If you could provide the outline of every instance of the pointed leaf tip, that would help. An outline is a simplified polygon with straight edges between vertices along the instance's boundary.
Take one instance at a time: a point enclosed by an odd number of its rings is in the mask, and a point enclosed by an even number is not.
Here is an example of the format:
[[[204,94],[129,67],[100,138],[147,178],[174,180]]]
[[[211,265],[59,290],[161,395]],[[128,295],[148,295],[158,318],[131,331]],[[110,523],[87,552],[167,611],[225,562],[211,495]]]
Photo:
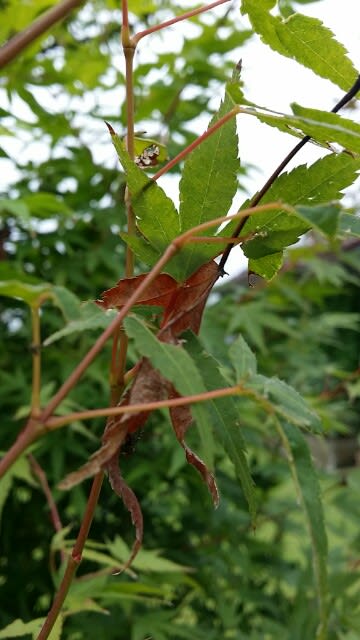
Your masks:
[[[122,500],[125,507],[130,513],[132,522],[135,528],[135,541],[134,541],[130,556],[120,570],[116,571],[113,575],[121,574],[129,568],[139,551],[142,545],[143,533],[143,517],[140,505],[135,494],[129,486],[125,482],[121,475],[118,462],[118,454],[116,453],[108,462],[106,466],[109,476],[110,483],[113,490]]]
[[[116,133],[112,126],[106,121],[104,121],[106,126],[107,126],[108,129],[111,136],[115,136],[116,134]]]

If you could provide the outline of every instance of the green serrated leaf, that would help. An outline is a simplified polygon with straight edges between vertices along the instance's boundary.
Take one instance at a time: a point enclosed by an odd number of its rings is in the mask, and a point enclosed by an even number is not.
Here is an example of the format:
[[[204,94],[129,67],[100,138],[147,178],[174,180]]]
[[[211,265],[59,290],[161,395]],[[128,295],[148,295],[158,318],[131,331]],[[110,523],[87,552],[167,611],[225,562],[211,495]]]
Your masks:
[[[269,378],[259,374],[252,377],[249,383],[249,387],[253,388],[263,396],[273,407],[276,413],[292,423],[314,433],[322,433],[322,428],[321,421],[316,413],[310,409],[307,403],[295,389],[283,381],[275,377]]]
[[[13,298],[19,299],[21,300],[31,307],[36,306],[46,298],[51,297],[51,285],[46,283],[44,284],[35,285],[17,280],[8,280],[6,281],[0,281],[0,295]]]
[[[179,213],[181,232],[184,232],[202,223],[226,214],[230,208],[237,186],[237,173],[239,169],[238,150],[238,142],[236,130],[236,119],[233,117],[202,143],[190,154],[185,162],[180,183],[180,204]],[[193,272],[206,260],[217,254],[218,249],[215,245],[195,244],[190,244],[183,253],[184,273],[185,277]],[[219,110],[210,122],[209,127],[215,124],[218,120],[232,109],[233,103],[226,97]],[[211,231],[207,230],[202,235],[210,235]]]
[[[220,398],[209,401],[210,414],[215,431],[234,466],[236,474],[239,480],[249,507],[250,515],[253,522],[255,521],[257,507],[254,483],[251,476],[245,454],[246,445],[241,433],[241,426],[239,418],[239,400],[231,398]],[[188,348],[200,371],[206,387],[208,391],[226,387],[228,383],[220,371],[220,365],[210,354],[206,352],[200,340],[193,333],[187,333],[185,337]],[[248,361],[251,369],[255,362],[250,363],[251,357]]]
[[[360,167],[360,160],[345,153],[339,154],[330,154],[318,160],[310,166],[302,165],[287,173],[281,174],[260,202],[264,204],[281,200],[293,206],[322,204],[328,200],[336,200],[341,198],[343,189],[353,183]],[[310,219],[300,218],[281,209],[275,209],[271,211],[257,214],[249,218],[244,226],[244,234],[256,232],[258,236],[243,243],[242,247],[246,256],[250,258],[249,269],[269,280],[275,275],[282,263],[282,249],[296,242],[312,225]],[[231,234],[233,222],[225,228],[224,233]],[[336,217],[334,210],[331,219],[333,224]],[[243,207],[248,206],[245,202]]]
[[[4,505],[11,490],[12,485],[14,476],[12,469],[5,474],[0,484],[0,523]]]
[[[334,142],[355,153],[360,153],[360,125],[352,120],[336,113],[329,112],[316,109],[306,108],[293,102],[291,107],[295,116],[299,117],[299,124],[302,131],[320,142]]]
[[[360,237],[360,217],[350,214],[346,213],[342,213],[340,217],[339,224],[339,234],[345,237],[351,236]]]
[[[53,215],[69,215],[73,212],[65,203],[63,198],[60,197],[51,193],[43,192],[39,192],[35,193],[30,193],[23,197],[23,201],[29,210],[31,215],[38,218],[49,218]]]
[[[15,620],[0,631],[0,639],[5,639],[12,638],[33,635],[34,639],[40,631],[42,626],[44,622],[44,618],[38,618],[26,623],[19,619]]]
[[[346,91],[351,87],[357,76],[357,71],[348,57],[345,47],[335,39],[334,35],[319,19],[295,13],[286,19],[271,15],[270,10],[274,3],[255,0],[242,0],[242,13],[247,13],[254,29],[261,38],[263,42],[279,53],[296,61],[312,70],[316,74],[333,82]]]
[[[105,329],[116,314],[116,311],[107,311],[106,313],[91,301],[83,304],[80,311],[80,315],[74,319],[69,321],[63,328],[50,335],[43,343],[45,347],[46,347],[64,337],[76,333],[97,329]]]
[[[135,346],[139,354],[148,358],[156,369],[175,386],[176,390],[183,396],[187,396],[206,391],[203,380],[192,358],[182,347],[163,343],[158,340],[141,320],[134,316],[130,316],[124,320],[125,332],[135,341]],[[202,447],[202,455],[206,463],[213,469],[214,445],[212,432],[209,427],[208,412],[203,403],[192,405],[192,412],[198,426]]]
[[[165,558],[160,555],[160,551],[156,550],[151,550],[141,549],[134,560],[132,566],[138,570],[143,571],[166,573],[181,573],[189,571],[189,568],[174,562]],[[118,561],[122,562],[126,561],[129,556],[130,552],[129,548],[123,540],[123,539],[117,536],[113,542],[108,544],[109,551]],[[152,587],[148,587],[149,594],[152,592]],[[136,586],[137,585],[131,585],[134,589],[136,592]]]
[[[236,375],[236,379],[240,381],[256,374],[257,370],[257,366],[256,357],[242,336],[239,336],[233,343],[230,348],[229,351],[230,360],[234,368]]]
[[[54,303],[59,306],[66,320],[69,321],[79,319],[81,316],[81,300],[72,292],[68,289],[64,287],[56,285],[52,289]]]
[[[286,423],[281,424],[277,421],[277,429],[287,453],[291,470],[299,498],[303,507],[310,535],[312,550],[314,571],[318,598],[320,623],[316,638],[320,640],[326,638],[328,612],[327,601],[328,594],[327,577],[327,539],[324,522],[324,517],[319,483],[308,446],[301,432],[296,428]]]
[[[161,256],[161,252],[157,250],[143,237],[139,235],[134,235],[123,232],[120,235],[120,236],[134,252],[136,256],[146,264],[150,266],[153,266]]]
[[[12,486],[15,479],[19,479],[34,487],[38,486],[30,469],[30,464],[28,458],[24,456],[19,457],[5,474],[2,479],[0,485],[0,523],[4,505],[10,492]]]
[[[294,116],[279,113],[275,114],[263,108],[242,107],[240,112],[256,117],[260,121],[276,128],[285,133],[294,135],[299,138],[304,135],[308,135],[319,144],[328,148],[330,143],[335,143],[340,145],[350,152],[360,154],[360,125],[349,119],[343,117],[338,114],[314,109],[309,109],[293,104],[292,107],[295,114]]]
[[[248,262],[248,269],[249,273],[254,273],[264,278],[269,281],[277,274],[281,267],[283,263],[283,251],[267,255],[263,257],[252,259],[254,258],[250,258]]]
[[[116,134],[112,134],[112,140],[120,160],[124,168],[126,174],[128,186],[132,196],[132,205],[137,218],[137,223],[140,230],[155,249],[161,253],[165,250],[174,238],[179,235],[180,231],[179,216],[172,201],[165,193],[158,184],[148,177],[131,159],[125,148],[123,141]]]
[[[12,200],[4,198],[0,200],[0,214],[2,218],[10,214],[11,215],[15,216],[24,222],[28,222],[30,218],[30,211],[28,205],[22,200]]]
[[[296,207],[296,213],[305,223],[309,223],[311,227],[321,232],[329,238],[334,238],[337,233],[341,209],[340,205],[335,203],[327,203],[329,204],[319,205],[312,207],[302,205]]]

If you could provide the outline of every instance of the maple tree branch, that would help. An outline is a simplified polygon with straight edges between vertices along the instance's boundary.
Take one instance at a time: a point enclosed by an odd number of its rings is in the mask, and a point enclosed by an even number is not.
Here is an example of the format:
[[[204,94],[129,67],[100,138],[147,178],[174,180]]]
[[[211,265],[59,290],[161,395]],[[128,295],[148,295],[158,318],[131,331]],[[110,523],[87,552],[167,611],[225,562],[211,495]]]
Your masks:
[[[131,295],[116,317],[112,321],[95,342],[87,354],[80,362],[50,401],[36,421],[30,419],[12,446],[0,461],[0,479],[20,455],[25,451],[27,447],[47,431],[47,422],[57,407],[79,380],[83,374],[101,350],[107,341],[113,334],[140,297],[144,294],[148,287],[162,271],[168,262],[186,243],[191,242],[194,234],[219,225],[223,222],[260,213],[281,207],[291,213],[294,211],[293,207],[279,202],[275,202],[259,206],[255,208],[242,210],[230,216],[223,216],[201,224],[185,232],[173,240],[158,261]]]
[[[135,44],[136,44],[144,37],[167,27],[188,19],[195,16],[208,11],[227,2],[232,0],[216,0],[210,4],[196,9],[191,10],[174,18],[168,20],[137,33],[132,39]]]
[[[278,166],[265,183],[258,193],[257,192],[251,200],[249,206],[252,207],[256,206],[267,192],[286,166],[301,149],[303,147],[311,140],[311,136],[305,135],[295,146]],[[350,89],[331,110],[332,113],[336,113],[352,99],[353,99],[360,90],[360,74]],[[226,248],[219,264],[219,269],[223,271],[227,260],[233,247],[233,244],[229,244]],[[233,235],[238,237],[247,221],[246,219],[242,219],[235,230]]]
[[[240,219],[268,211],[280,208],[289,212],[290,213],[294,213],[294,209],[295,208],[280,201],[276,201],[276,202],[264,204],[256,207],[250,207],[239,211],[234,214],[228,216],[226,215],[220,217],[203,223],[185,232],[173,240],[173,244],[180,245],[180,248],[187,243],[194,240],[193,235],[196,233],[200,233],[214,226],[218,226],[224,222],[230,222],[231,220]],[[231,236],[230,241],[233,242],[235,238]]]
[[[42,435],[46,432],[46,428],[43,424],[39,424],[30,418],[23,429],[18,435],[15,441],[8,451],[4,455],[0,461],[0,478],[2,478],[8,470],[30,445]]]
[[[58,532],[63,528],[58,510],[50,489],[48,482],[47,477],[45,473],[33,455],[29,453],[28,457],[30,464],[33,473],[38,479],[47,501],[48,502],[51,518],[55,531]]]
[[[95,476],[82,522],[76,542],[71,555],[68,560],[67,566],[58,591],[57,592],[50,610],[42,628],[36,640],[46,640],[49,636],[63,605],[76,572],[81,562],[83,549],[88,536],[101,489],[103,478],[103,471]]]
[[[240,384],[231,387],[221,388],[214,390],[188,396],[145,403],[140,403],[128,405],[81,411],[72,413],[65,416],[50,418],[47,423],[48,430],[54,430],[59,428],[76,420],[82,420],[103,417],[112,417],[124,414],[135,414],[139,412],[152,411],[163,408],[170,408],[198,403],[226,396],[235,395],[241,393],[248,393]]]
[[[32,332],[32,342],[31,346],[32,358],[32,380],[31,403],[31,416],[36,419],[41,413],[40,404],[41,372],[41,341],[40,318],[40,304],[35,304],[31,306]]]
[[[32,471],[39,481],[41,487],[46,498],[49,508],[51,520],[55,531],[59,533],[63,527],[58,510],[49,485],[46,474],[33,455],[34,454],[29,454],[28,457]],[[65,554],[63,550],[60,550],[61,563],[65,561]]]
[[[128,4],[127,0],[123,0],[122,5],[122,17],[121,40],[125,62],[126,106],[127,131],[126,136],[126,142],[127,150],[131,158],[134,159],[134,89],[133,66],[136,45],[132,41],[129,24],[128,11]],[[117,402],[124,384],[124,378],[128,345],[128,339],[126,335],[119,325],[114,336],[114,345],[119,345],[118,356],[116,357],[114,346],[111,366],[111,376],[112,398],[113,405]],[[134,235],[136,232],[136,219],[132,206],[131,199],[128,187],[125,188],[125,205],[127,221],[127,230],[129,235]],[[126,248],[125,265],[125,275],[127,278],[132,277],[134,271],[135,255],[129,244]]]
[[[239,113],[239,107],[235,106],[233,109],[219,119],[215,124],[210,127],[200,136],[184,149],[176,156],[172,159],[153,176],[153,180],[157,181],[156,180],[163,175],[182,160],[192,151],[217,130],[221,127],[228,121],[234,117]]]
[[[84,0],[64,0],[50,9],[39,17],[31,24],[12,38],[0,48],[0,68],[4,67],[20,54],[25,48],[44,33],[51,27],[71,13],[76,8],[83,4]]]
[[[70,557],[62,580],[42,629],[37,640],[45,640],[49,635],[59,615],[81,560],[83,549],[85,545],[98,501],[104,478],[104,473],[101,469],[94,477],[85,512],[77,539]],[[127,0],[122,1],[122,24],[121,39],[125,61],[126,77],[127,149],[131,158],[134,158],[134,99],[133,76],[133,63],[135,48],[131,43],[129,28]],[[120,321],[114,326],[112,352],[110,366],[110,397],[111,403],[114,407],[120,398],[124,383],[124,377],[128,344],[128,339],[121,326]],[[134,213],[132,208],[129,190],[126,187],[125,196],[125,205],[127,216],[128,233],[134,234],[136,226]],[[125,267],[125,276],[129,278],[134,274],[134,253],[128,245],[126,252]]]

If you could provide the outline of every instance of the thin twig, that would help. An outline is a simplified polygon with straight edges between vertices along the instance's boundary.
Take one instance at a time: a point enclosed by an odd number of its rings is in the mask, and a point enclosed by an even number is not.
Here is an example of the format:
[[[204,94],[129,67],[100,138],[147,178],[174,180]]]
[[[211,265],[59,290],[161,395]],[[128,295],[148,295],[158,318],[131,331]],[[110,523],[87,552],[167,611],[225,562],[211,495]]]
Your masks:
[[[171,26],[181,21],[183,21],[200,14],[205,12],[232,0],[217,0],[212,3],[187,12],[164,22],[137,33],[131,40],[136,44],[144,37],[169,26]]]
[[[235,106],[233,109],[223,116],[215,123],[210,127],[200,136],[184,149],[176,156],[172,159],[153,176],[153,180],[157,181],[156,180],[163,175],[183,159],[206,139],[214,133],[218,129],[224,125],[228,121],[234,117],[239,113],[239,107]]]
[[[296,154],[311,140],[311,136],[306,135],[290,152],[278,166],[266,182],[260,191],[256,193],[249,203],[249,207],[255,207],[261,200],[268,191],[279,175]],[[360,75],[359,75],[352,87],[334,107],[331,112],[336,113],[352,99],[356,96],[360,89]],[[226,248],[219,264],[219,270],[222,273],[233,246],[233,244],[229,244]],[[235,237],[239,235],[247,221],[247,219],[243,218],[238,225],[233,233]]]
[[[92,362],[132,308],[145,292],[149,286],[163,270],[167,263],[186,243],[191,242],[193,235],[206,230],[213,226],[218,226],[223,222],[228,222],[237,218],[242,218],[272,210],[280,207],[292,214],[293,208],[280,202],[276,202],[258,206],[256,209],[245,209],[230,216],[223,216],[201,224],[185,232],[173,240],[151,270],[129,298],[117,315],[99,337],[84,358],[77,366],[52,399],[44,409],[36,424],[32,419],[26,426],[12,447],[0,462],[0,478],[10,466],[6,460],[9,455],[12,463],[24,450],[30,444],[46,431],[46,425],[49,418],[60,403],[75,385]]]
[[[76,572],[81,562],[83,549],[90,529],[101,488],[103,479],[103,472],[99,472],[94,478],[85,513],[75,545],[72,553],[68,560],[68,563],[63,578],[45,622],[38,636],[37,640],[46,640],[49,636],[63,605]]]
[[[63,527],[58,510],[49,485],[46,474],[32,454],[29,454],[28,457],[30,464],[32,470],[34,474],[38,479],[47,501],[49,508],[51,520],[53,524],[55,532],[61,531]],[[60,551],[61,561],[64,563],[66,556],[63,550]]]
[[[55,24],[67,16],[76,8],[83,4],[84,0],[64,0],[56,5],[43,14],[27,27],[12,38],[4,45],[0,49],[0,69],[4,67],[20,54],[24,49],[40,36],[48,30]]]
[[[83,374],[101,350],[107,341],[121,324],[131,309],[145,292],[149,286],[163,270],[167,263],[187,242],[191,242],[193,233],[200,233],[213,226],[218,226],[223,222],[228,222],[234,219],[262,213],[262,212],[280,208],[293,213],[293,208],[280,202],[276,202],[258,206],[254,209],[245,209],[230,216],[222,216],[216,219],[201,224],[187,231],[173,240],[158,261],[137,288],[110,324],[99,337],[90,350],[68,378],[45,408],[37,421],[30,419],[19,435],[14,444],[0,461],[0,479],[19,456],[37,439],[47,431],[47,421],[60,403],[77,383]]]
[[[176,398],[144,403],[104,408],[71,413],[65,416],[50,418],[47,423],[48,429],[53,430],[57,429],[76,420],[83,420],[104,417],[112,417],[124,414],[135,414],[139,412],[155,411],[159,409],[189,405],[227,396],[236,395],[240,393],[248,393],[241,385],[235,385],[231,387],[221,388],[214,390],[188,396],[183,396]]]
[[[33,455],[29,454],[28,456],[32,470],[34,474],[38,479],[42,488],[48,503],[52,522],[55,530],[57,532],[61,531],[63,527],[58,510],[50,489],[48,482],[47,477],[45,473]]]
[[[40,406],[41,373],[41,341],[40,318],[40,303],[31,306],[32,330],[32,342],[31,346],[32,358],[32,382],[31,405],[31,417],[36,418],[39,416],[41,411]]]

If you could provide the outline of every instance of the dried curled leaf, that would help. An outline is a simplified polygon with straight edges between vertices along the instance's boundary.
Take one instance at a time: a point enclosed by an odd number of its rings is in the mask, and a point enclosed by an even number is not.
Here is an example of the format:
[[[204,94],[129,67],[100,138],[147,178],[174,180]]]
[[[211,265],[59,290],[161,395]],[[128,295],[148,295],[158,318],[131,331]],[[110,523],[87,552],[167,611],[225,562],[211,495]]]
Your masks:
[[[219,494],[215,478],[201,458],[185,443],[185,435],[193,420],[189,405],[170,408],[170,415],[172,424],[177,440],[184,449],[187,461],[199,471],[209,490],[215,507],[219,506]],[[170,394],[171,398],[176,397],[180,397],[173,387]]]
[[[136,431],[144,425],[149,414],[148,411],[141,412],[133,414],[121,414],[109,420],[102,439],[102,447],[91,456],[88,462],[83,465],[80,469],[70,474],[59,484],[59,488],[64,489],[69,489],[104,469],[106,464],[120,449],[128,433],[132,433]],[[160,375],[145,357],[141,362],[133,386],[130,391],[122,400],[118,406],[146,403],[166,398],[166,384]]]
[[[165,307],[170,301],[171,297],[177,288],[177,282],[169,274],[163,273],[157,276],[149,285],[145,293],[137,300],[137,305],[144,305]],[[101,295],[101,300],[97,300],[96,303],[99,307],[106,309],[115,308],[121,308],[127,302],[129,298],[147,276],[147,274],[142,274],[135,277],[122,279],[113,287],[104,291]]]
[[[118,456],[117,454],[111,458],[106,465],[111,486],[114,492],[120,497],[131,516],[132,522],[135,528],[135,541],[133,545],[130,557],[121,569],[115,572],[115,575],[122,573],[129,568],[140,549],[142,544],[143,534],[143,517],[140,505],[135,494],[129,486],[125,482],[120,472],[118,460]]]
[[[178,343],[178,337],[186,330],[191,329],[195,334],[199,330],[203,311],[209,294],[219,275],[217,264],[212,261],[200,267],[189,279],[179,284],[169,275],[160,273],[137,302],[143,305],[156,305],[164,308],[164,314],[158,338],[161,342]],[[149,414],[146,410],[131,414],[120,414],[108,420],[102,440],[102,447],[91,456],[90,460],[77,471],[67,476],[60,484],[61,488],[68,489],[85,479],[103,470],[108,472],[110,484],[130,513],[135,529],[135,540],[130,557],[120,572],[128,568],[141,547],[143,534],[143,520],[141,508],[134,493],[127,485],[121,475],[118,463],[118,456],[128,434],[134,433],[144,426]],[[118,406],[123,407],[153,402],[178,395],[171,383],[164,379],[145,356],[138,363],[135,377],[132,387],[124,396]],[[170,414],[175,434],[185,453],[187,461],[199,471],[208,487],[215,506],[219,504],[219,494],[214,477],[206,465],[189,447],[185,441],[186,432],[192,421],[192,415],[189,407],[172,408]],[[114,287],[104,292],[97,304],[104,309],[123,306],[145,278],[145,274],[133,278],[123,279]]]
[[[196,335],[200,328],[203,311],[208,297],[211,290],[219,276],[218,266],[213,260],[201,266],[201,267],[177,289],[165,309],[160,333],[158,337],[163,341],[171,341],[171,337],[178,336],[185,331],[191,329]]]

